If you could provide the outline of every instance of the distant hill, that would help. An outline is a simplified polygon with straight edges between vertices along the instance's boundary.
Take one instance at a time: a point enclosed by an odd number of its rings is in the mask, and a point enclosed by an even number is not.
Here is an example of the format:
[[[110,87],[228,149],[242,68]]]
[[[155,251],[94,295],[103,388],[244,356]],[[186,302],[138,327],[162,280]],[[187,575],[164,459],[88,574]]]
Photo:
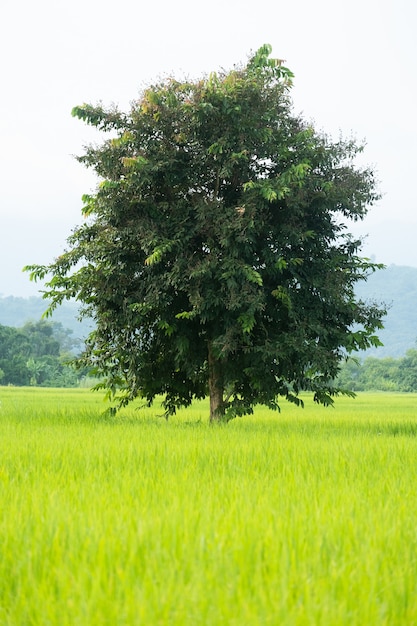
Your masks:
[[[389,308],[388,313],[384,321],[384,329],[377,334],[385,346],[373,348],[365,352],[364,356],[387,357],[402,357],[408,349],[416,347],[417,333],[417,268],[391,265],[383,270],[378,271],[371,275],[366,282],[358,284],[356,290],[357,295],[361,298],[385,303]]]
[[[48,304],[45,300],[40,297],[33,296],[28,298],[9,296],[7,297],[0,297],[0,324],[5,326],[22,327],[27,321],[38,321],[47,308]],[[64,328],[72,331],[73,337],[83,339],[86,337],[92,328],[92,323],[85,319],[81,323],[77,318],[79,306],[74,302],[69,301],[64,303],[56,309],[50,321],[60,322]]]
[[[357,287],[357,296],[363,299],[381,301],[390,307],[385,322],[385,327],[379,334],[380,339],[384,343],[383,347],[370,349],[361,356],[392,357],[397,358],[404,355],[408,349],[415,347],[417,338],[417,268],[392,265],[371,275],[366,283],[360,283]],[[48,304],[40,297],[25,298],[9,296],[0,298],[0,324],[17,327],[23,326],[26,321],[38,321]],[[54,312],[52,320],[62,323],[63,327],[73,331],[73,336],[81,339],[85,338],[92,328],[92,323],[87,321],[79,322],[77,318],[78,307],[75,302],[66,302]]]

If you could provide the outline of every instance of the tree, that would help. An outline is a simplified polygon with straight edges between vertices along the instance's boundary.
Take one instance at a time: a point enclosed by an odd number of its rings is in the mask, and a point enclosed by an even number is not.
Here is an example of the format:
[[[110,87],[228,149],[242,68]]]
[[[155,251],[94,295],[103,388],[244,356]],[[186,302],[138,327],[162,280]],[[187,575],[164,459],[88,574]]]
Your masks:
[[[35,386],[38,384],[40,376],[44,368],[44,366],[41,360],[31,357],[26,363],[26,367],[30,374],[30,385]]]
[[[362,368],[362,378],[364,389],[369,390],[394,391],[398,390],[399,362],[398,360],[391,357],[379,358],[369,357],[365,359]]]
[[[82,315],[93,317],[96,327],[89,336],[78,364],[92,366],[104,380],[102,384],[122,406],[139,395],[151,403],[157,394],[163,394],[167,415],[209,393],[211,421],[251,413],[258,402],[277,410],[279,396],[300,404],[299,391],[312,390],[315,400],[328,405],[341,390],[333,385],[340,363],[348,352],[379,344],[374,330],[381,328],[383,308],[355,299],[353,286],[379,266],[358,256],[362,242],[348,233],[346,221],[362,219],[378,197],[372,170],[354,167],[354,159],[364,146],[341,138],[335,143],[293,113],[289,94],[292,73],[271,55],[271,48],[265,44],[244,66],[185,83],[169,78],[147,88],[127,113],[88,104],[74,108],[73,115],[110,135],[100,146],[89,146],[78,160],[95,171],[101,180],[94,194],[83,196],[85,222],[73,231],[64,254],[48,266],[27,266],[33,280],[48,278],[43,296],[51,301],[49,313],[66,299],[75,298],[83,304]]]
[[[74,343],[70,336],[71,331],[64,329],[60,323],[41,320],[37,322],[28,322],[21,328],[16,328],[0,325],[0,379],[3,384],[26,385],[59,386],[63,387],[74,386],[79,383],[80,374],[67,364],[72,355],[68,351]],[[86,375],[88,371],[83,371],[80,375]]]
[[[407,351],[405,356],[400,360],[399,369],[400,390],[403,391],[413,392],[417,391],[417,349],[413,348]]]
[[[19,329],[0,325],[0,367],[3,372],[2,380],[2,384],[25,385],[29,384],[30,380],[30,374],[26,364],[31,352],[30,342],[27,336]]]
[[[28,337],[31,348],[31,356],[38,357],[48,355],[58,356],[60,352],[60,342],[55,338],[54,334],[55,326],[61,328],[61,324],[49,323],[44,320],[41,320],[36,322],[27,322],[21,329],[23,334]]]

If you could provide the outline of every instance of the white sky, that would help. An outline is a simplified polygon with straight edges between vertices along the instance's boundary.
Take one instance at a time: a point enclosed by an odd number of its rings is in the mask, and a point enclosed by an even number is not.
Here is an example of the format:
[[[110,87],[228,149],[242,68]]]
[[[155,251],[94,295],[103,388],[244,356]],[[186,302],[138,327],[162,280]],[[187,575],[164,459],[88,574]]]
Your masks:
[[[365,161],[375,166],[384,196],[365,221],[354,228],[355,234],[369,234],[363,253],[387,264],[417,266],[417,202],[416,198],[417,158],[416,100],[417,88],[417,5],[414,0],[298,0],[294,2],[266,0],[260,3],[247,0],[211,0],[204,3],[193,0],[146,2],[138,0],[71,0],[2,0],[0,11],[1,94],[0,103],[0,295],[36,296],[38,289],[20,269],[27,263],[49,263],[62,252],[71,229],[81,221],[81,195],[94,189],[94,177],[71,157],[82,152],[82,146],[98,137],[95,131],[69,115],[73,106],[86,102],[116,103],[126,109],[144,84],[167,74],[191,77],[246,61],[248,54],[266,42],[273,45],[273,55],[284,59],[295,74],[294,109],[337,138],[339,131],[367,141]]]

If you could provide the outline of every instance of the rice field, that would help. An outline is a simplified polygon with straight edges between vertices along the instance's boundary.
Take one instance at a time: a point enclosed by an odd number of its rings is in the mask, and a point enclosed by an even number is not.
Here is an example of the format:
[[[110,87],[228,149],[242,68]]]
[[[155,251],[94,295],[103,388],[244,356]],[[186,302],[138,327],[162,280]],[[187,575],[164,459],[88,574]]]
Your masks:
[[[305,410],[283,403],[280,415],[259,408],[253,416],[235,420],[226,426],[210,426],[207,421],[208,403],[200,402],[166,422],[158,405],[150,409],[130,407],[114,418],[104,418],[102,396],[83,390],[0,388],[0,626],[188,625],[192,626],[417,625],[417,394],[361,394],[355,399],[338,399],[334,409],[315,406],[307,397]]]

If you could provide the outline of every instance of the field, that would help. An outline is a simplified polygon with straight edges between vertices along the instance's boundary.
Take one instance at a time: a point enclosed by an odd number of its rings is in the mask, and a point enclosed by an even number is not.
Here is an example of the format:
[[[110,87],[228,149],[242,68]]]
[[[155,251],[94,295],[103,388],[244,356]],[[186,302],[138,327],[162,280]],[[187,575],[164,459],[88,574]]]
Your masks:
[[[417,625],[417,395],[361,394],[355,399],[338,399],[334,409],[315,406],[307,397],[304,411],[283,402],[281,415],[259,410],[254,415],[215,428],[207,423],[207,403],[198,403],[166,423],[158,406],[151,409],[128,409],[115,418],[102,418],[102,397],[88,391],[0,388],[0,626],[186,625],[195,626]]]

